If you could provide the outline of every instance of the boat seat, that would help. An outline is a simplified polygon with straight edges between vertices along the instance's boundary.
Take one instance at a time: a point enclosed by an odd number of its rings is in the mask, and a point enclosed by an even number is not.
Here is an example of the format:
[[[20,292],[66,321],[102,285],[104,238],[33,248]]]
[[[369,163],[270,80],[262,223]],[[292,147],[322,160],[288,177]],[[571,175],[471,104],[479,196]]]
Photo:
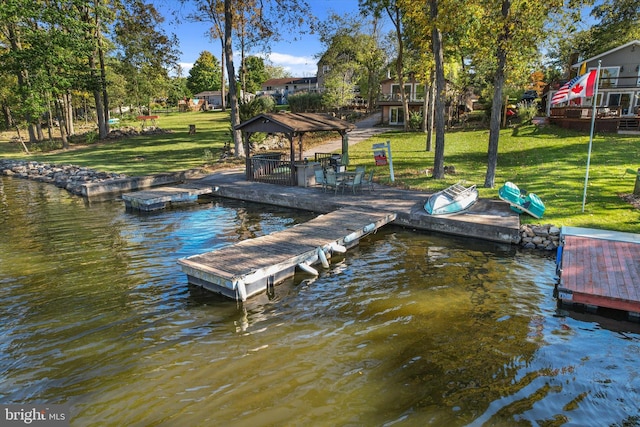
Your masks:
[[[444,192],[448,195],[452,197],[455,197],[465,192],[467,189],[463,186],[458,183],[444,190]]]

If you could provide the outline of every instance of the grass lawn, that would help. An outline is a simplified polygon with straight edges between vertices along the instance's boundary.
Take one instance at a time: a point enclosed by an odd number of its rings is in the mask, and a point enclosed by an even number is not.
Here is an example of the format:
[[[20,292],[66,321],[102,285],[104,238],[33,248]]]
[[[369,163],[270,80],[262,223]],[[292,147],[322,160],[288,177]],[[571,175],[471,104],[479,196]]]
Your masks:
[[[633,192],[634,176],[626,173],[626,168],[637,170],[640,165],[640,135],[599,134],[594,137],[585,210],[583,214],[582,205],[589,136],[554,127],[538,128],[530,125],[516,129],[506,129],[501,132],[495,189],[483,188],[486,166],[488,130],[454,130],[447,133],[445,139],[445,165],[455,167],[456,173],[443,180],[434,180],[425,171],[433,166],[434,151],[425,152],[425,134],[391,132],[350,147],[350,166],[363,165],[376,168],[376,181],[389,184],[389,168],[385,166],[375,167],[371,144],[391,140],[395,185],[434,192],[460,180],[477,184],[482,198],[497,198],[497,189],[508,180],[540,197],[546,205],[545,217],[540,221],[523,214],[522,222],[601,228],[640,233],[640,210],[620,197]],[[63,164],[73,163],[101,170],[140,175],[215,165],[225,142],[230,141],[228,113],[216,112],[160,114],[159,127],[174,130],[169,134],[141,136],[109,142],[78,146],[73,145],[71,150],[48,153],[35,152],[26,157],[18,143],[8,143],[9,133],[0,136],[0,156]],[[189,124],[196,124],[196,135],[188,135]]]

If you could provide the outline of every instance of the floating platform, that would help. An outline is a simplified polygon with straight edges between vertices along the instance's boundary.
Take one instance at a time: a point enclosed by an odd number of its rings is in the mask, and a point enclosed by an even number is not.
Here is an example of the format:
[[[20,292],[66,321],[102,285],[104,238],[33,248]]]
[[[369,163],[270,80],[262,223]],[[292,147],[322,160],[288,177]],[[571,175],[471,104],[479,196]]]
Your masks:
[[[202,195],[210,194],[214,191],[212,186],[202,185],[193,183],[180,185],[159,187],[147,190],[138,191],[121,195],[127,209],[131,209],[143,211],[152,211],[166,208],[168,204],[194,202]]]
[[[354,208],[342,208],[285,230],[256,238],[247,240],[209,252],[180,259],[178,263],[186,274],[190,283],[235,300],[244,300],[265,291],[295,274],[296,268],[311,274],[318,274],[312,265],[321,264],[328,268],[331,255],[357,245],[360,239],[395,219],[395,213],[366,211]]]
[[[636,234],[574,227],[563,227],[560,236],[560,244],[556,261],[559,278],[557,289],[557,300],[567,305],[579,304],[595,311],[599,307],[625,311],[636,320],[640,315],[640,235]]]

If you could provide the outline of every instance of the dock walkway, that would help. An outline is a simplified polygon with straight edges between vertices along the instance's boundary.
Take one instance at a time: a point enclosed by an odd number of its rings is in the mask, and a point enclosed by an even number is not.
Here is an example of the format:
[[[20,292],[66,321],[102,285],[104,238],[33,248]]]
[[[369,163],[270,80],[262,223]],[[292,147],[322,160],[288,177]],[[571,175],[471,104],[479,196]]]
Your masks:
[[[122,198],[127,209],[135,209],[143,211],[151,211],[163,209],[170,204],[193,202],[197,200],[199,196],[213,193],[212,187],[207,185],[195,183],[189,183],[160,187],[128,193],[122,194]]]
[[[328,260],[334,252],[344,252],[348,248],[356,245],[362,237],[375,231],[395,218],[391,213],[370,212],[357,209],[343,208],[328,214],[321,215],[314,219],[287,229],[267,235],[242,241],[207,253],[191,256],[177,261],[187,275],[189,282],[230,298],[244,300],[294,275],[296,267],[308,272],[315,272],[311,265],[320,263],[327,267]]]
[[[561,245],[557,259],[559,279],[557,290],[558,301],[566,305],[583,305],[590,309],[605,308],[626,311],[636,319],[640,314],[640,235],[636,234],[574,227],[563,227],[561,234]]]

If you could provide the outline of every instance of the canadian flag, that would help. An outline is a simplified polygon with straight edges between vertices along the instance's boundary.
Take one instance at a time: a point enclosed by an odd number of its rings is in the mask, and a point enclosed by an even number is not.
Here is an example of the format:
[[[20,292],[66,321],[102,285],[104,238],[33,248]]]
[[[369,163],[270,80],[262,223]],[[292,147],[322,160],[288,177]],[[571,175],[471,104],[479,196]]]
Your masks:
[[[575,77],[571,80],[563,85],[553,96],[551,101],[551,105],[563,102],[566,102],[574,98],[589,97],[593,96],[595,90],[597,79],[597,70],[591,70],[591,71],[583,75]]]

